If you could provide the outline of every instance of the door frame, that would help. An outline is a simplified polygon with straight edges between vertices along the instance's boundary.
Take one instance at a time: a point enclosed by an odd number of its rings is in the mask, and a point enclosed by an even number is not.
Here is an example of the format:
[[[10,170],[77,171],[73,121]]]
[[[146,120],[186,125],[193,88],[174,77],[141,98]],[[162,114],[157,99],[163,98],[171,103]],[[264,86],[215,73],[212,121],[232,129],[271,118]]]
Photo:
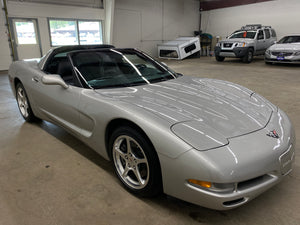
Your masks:
[[[40,57],[42,57],[43,56],[42,49],[40,34],[38,19],[37,18],[33,18],[17,17],[8,17],[10,28],[13,32],[11,32],[11,40],[14,47],[15,55],[15,60],[19,60],[18,52],[17,48],[16,39],[15,32],[16,30],[14,26],[15,26],[13,20],[18,19],[20,20],[35,21],[36,27],[36,36],[37,42],[39,46],[40,53]]]

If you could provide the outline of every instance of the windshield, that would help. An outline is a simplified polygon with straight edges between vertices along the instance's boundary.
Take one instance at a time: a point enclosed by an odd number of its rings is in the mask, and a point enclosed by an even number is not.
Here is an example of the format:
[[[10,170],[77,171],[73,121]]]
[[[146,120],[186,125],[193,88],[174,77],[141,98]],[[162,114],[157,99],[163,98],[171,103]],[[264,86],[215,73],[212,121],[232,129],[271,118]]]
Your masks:
[[[230,39],[239,38],[243,38],[254,39],[256,34],[256,31],[243,31],[239,30],[241,31],[237,31],[230,35],[229,38]]]
[[[286,36],[284,37],[280,40],[277,42],[281,44],[288,43],[300,43],[300,36]]]
[[[105,49],[107,50],[89,51],[83,51],[70,53],[72,61],[76,69],[81,75],[89,86],[96,89],[102,88],[134,86],[164,81],[178,77],[175,73],[141,53],[135,50],[129,49],[131,50]]]

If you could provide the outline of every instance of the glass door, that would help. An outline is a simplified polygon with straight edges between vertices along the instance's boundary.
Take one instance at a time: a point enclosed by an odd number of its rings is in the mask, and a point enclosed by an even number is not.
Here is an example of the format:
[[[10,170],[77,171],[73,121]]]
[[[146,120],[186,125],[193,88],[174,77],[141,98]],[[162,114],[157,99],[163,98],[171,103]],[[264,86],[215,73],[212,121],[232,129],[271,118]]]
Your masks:
[[[41,48],[39,39],[39,35],[37,31],[37,23],[36,19],[22,19],[12,18],[14,19],[10,19],[10,24],[12,25],[13,29],[12,28],[13,36],[13,42],[17,60],[27,59],[34,58],[40,58],[41,56]]]

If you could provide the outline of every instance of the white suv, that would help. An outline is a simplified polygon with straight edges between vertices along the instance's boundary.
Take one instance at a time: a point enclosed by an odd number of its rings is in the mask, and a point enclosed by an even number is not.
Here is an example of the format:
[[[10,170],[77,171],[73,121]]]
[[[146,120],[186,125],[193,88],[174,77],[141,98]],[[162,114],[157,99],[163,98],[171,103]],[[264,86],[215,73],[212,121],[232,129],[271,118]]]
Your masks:
[[[248,25],[244,26],[239,30],[236,31],[224,40],[218,42],[214,50],[216,59],[218,61],[224,61],[225,57],[229,57],[240,58],[246,63],[250,63],[255,55],[264,55],[266,49],[275,43],[277,39],[275,30],[270,27],[272,26],[263,26],[259,24],[255,24],[253,25]]]

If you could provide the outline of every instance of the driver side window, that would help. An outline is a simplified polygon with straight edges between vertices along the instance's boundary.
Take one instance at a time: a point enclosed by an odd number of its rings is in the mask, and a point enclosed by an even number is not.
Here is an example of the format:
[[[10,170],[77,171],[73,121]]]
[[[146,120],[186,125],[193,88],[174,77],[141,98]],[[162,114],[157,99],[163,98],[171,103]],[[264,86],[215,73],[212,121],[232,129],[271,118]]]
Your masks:
[[[72,66],[69,60],[66,56],[59,56],[59,54],[57,55],[55,55],[52,59],[47,65],[45,72],[49,74],[57,74],[61,76],[61,77],[65,82],[66,83],[70,85],[77,86],[79,86],[75,84],[77,83],[75,78],[74,80],[74,74]]]
[[[259,30],[257,39],[260,40],[264,39],[264,35],[263,30]]]

